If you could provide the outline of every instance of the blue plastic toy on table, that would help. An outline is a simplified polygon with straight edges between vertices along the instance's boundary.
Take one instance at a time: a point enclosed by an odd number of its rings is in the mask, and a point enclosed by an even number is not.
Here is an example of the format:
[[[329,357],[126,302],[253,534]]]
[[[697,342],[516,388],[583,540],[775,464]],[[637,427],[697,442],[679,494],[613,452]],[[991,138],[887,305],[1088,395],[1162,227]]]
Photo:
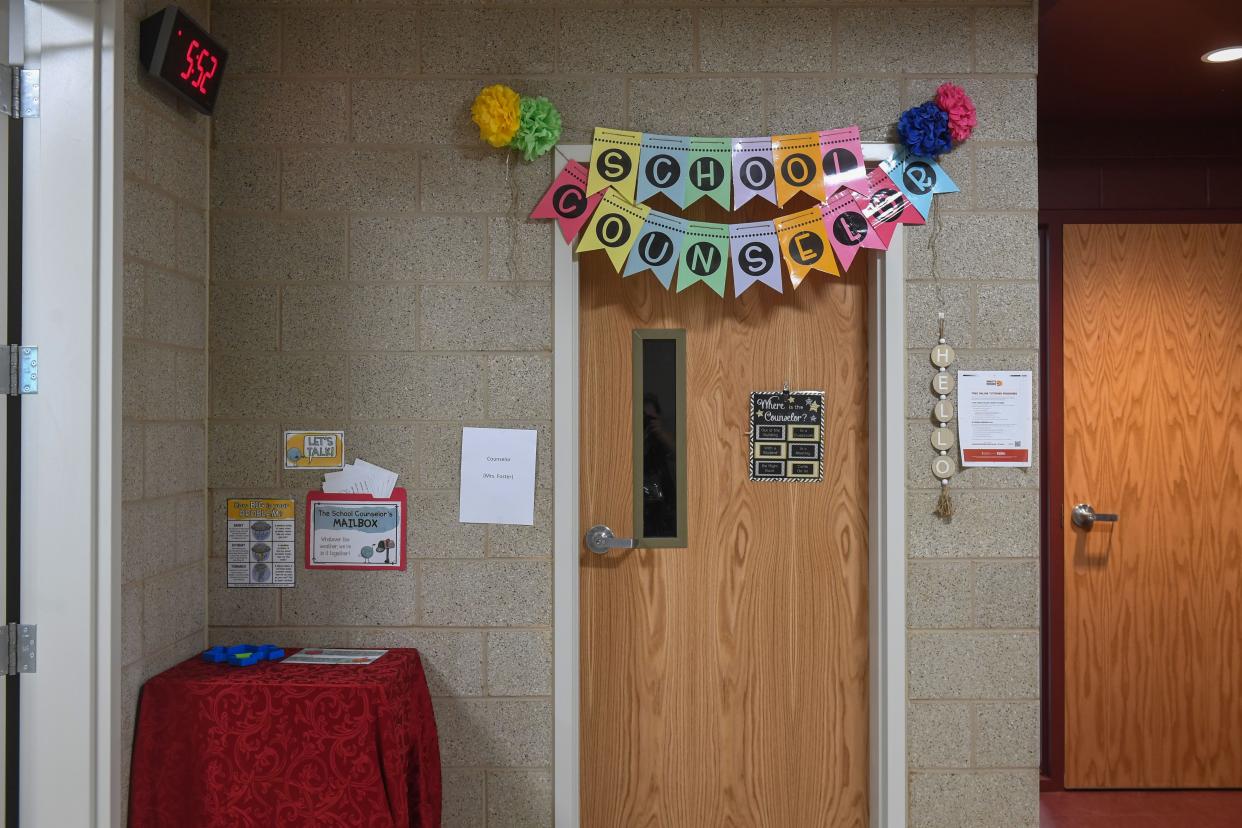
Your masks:
[[[263,661],[277,661],[285,657],[285,649],[269,644],[258,645],[243,644],[226,647],[221,645],[214,646],[202,652],[203,660],[212,663],[226,663],[232,666],[250,666]]]

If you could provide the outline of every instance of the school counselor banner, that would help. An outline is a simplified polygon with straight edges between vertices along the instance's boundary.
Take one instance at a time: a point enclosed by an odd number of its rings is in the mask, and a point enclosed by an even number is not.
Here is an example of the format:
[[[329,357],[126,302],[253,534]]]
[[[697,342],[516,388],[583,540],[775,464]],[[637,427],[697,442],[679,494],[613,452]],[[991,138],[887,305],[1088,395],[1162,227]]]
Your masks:
[[[843,128],[765,137],[707,137],[656,135],[602,128],[595,130],[589,167],[568,160],[530,216],[555,220],[567,241],[578,238],[577,251],[604,250],[616,271],[626,277],[649,270],[665,288],[682,291],[700,282],[723,298],[731,272],[735,297],[758,283],[782,293],[782,261],[795,290],[813,270],[836,276],[848,269],[861,249],[886,250],[897,224],[924,224],[931,213],[933,195],[959,190],[936,160],[902,151],[868,172],[857,125]],[[659,194],[683,209],[705,198],[725,209],[737,210],[757,199],[782,208],[800,194],[812,197],[818,204],[768,221],[733,224],[692,221],[653,209],[641,203]]]

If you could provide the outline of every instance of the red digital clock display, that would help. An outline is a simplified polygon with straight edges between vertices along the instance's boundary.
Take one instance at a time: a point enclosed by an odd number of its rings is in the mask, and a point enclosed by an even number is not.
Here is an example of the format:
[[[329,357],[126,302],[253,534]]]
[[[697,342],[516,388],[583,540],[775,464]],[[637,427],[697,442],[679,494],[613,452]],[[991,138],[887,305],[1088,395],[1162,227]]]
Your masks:
[[[228,52],[191,18],[175,6],[170,6],[142,23],[140,54],[149,74],[159,78],[178,92],[190,103],[205,114],[212,114]]]

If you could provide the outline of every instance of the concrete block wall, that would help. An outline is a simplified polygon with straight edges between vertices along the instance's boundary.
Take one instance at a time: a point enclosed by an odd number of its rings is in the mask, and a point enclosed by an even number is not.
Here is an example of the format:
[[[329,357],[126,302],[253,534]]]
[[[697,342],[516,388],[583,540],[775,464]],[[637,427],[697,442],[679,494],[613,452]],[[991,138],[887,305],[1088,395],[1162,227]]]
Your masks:
[[[200,650],[206,640],[206,533],[207,299],[209,122],[138,72],[138,22],[165,5],[154,0],[129,0],[124,5],[123,284],[122,585],[122,785],[127,790],[135,708],[142,681]],[[205,24],[208,20],[206,2],[182,3],[183,9]]]
[[[1038,672],[1037,471],[964,472],[954,482],[958,513],[949,523],[931,517],[937,489],[928,469],[929,349],[937,311],[944,310],[962,368],[1035,368],[1038,343],[1035,132],[1035,7],[1029,0],[775,4],[714,2],[388,2],[216,0],[212,28],[233,51],[210,152],[209,428],[201,434],[202,341],[184,308],[143,269],[144,296],[127,331],[127,389],[152,409],[127,403],[127,525],[149,527],[140,510],[158,497],[143,482],[186,487],[171,496],[191,512],[202,478],[149,474],[177,440],[164,427],[201,436],[210,490],[207,608],[211,640],[269,639],[298,644],[416,646],[425,654],[442,735],[447,827],[551,825],[550,490],[551,228],[523,220],[549,179],[548,164],[523,165],[480,145],[467,116],[476,89],[497,80],[555,100],[566,118],[565,141],[587,141],[596,124],[695,134],[768,134],[858,122],[869,140],[885,140],[901,107],[923,100],[945,78],[967,85],[983,115],[976,137],[946,161],[964,192],[939,199],[940,220],[908,239],[910,817],[915,828],[1037,825]],[[351,454],[396,467],[412,499],[411,567],[399,576],[299,571],[295,590],[228,590],[224,585],[223,509],[228,496],[291,496],[301,504],[317,477],[279,469],[279,432],[294,427],[345,428]],[[458,439],[463,423],[539,428],[541,464],[535,528],[466,526],[456,523]],[[168,200],[184,213],[187,239],[204,203],[160,184],[168,151],[128,136],[127,209],[144,233],[134,250],[165,250],[151,239],[183,232],[158,221]],[[127,577],[127,621],[154,630],[162,657],[126,647],[136,678],[202,643],[197,629],[168,642],[167,624],[191,626],[204,588],[192,545],[161,582],[192,601],[165,621]],[[188,138],[196,160],[205,127],[151,96],[130,121],[136,133],[166,122]],[[132,261],[196,287],[202,273],[134,254]]]

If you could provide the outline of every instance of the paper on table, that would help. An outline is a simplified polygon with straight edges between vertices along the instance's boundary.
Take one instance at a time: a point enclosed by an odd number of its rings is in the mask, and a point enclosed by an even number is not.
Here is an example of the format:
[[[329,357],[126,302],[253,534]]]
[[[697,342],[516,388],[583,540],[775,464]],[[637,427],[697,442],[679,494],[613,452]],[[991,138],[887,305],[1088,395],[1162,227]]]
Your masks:
[[[461,461],[459,522],[466,523],[533,525],[537,431],[524,429],[468,428],[463,428]]]
[[[330,664],[363,665],[370,664],[377,660],[389,651],[385,650],[333,649],[305,648],[284,659],[282,663],[291,664]]]

